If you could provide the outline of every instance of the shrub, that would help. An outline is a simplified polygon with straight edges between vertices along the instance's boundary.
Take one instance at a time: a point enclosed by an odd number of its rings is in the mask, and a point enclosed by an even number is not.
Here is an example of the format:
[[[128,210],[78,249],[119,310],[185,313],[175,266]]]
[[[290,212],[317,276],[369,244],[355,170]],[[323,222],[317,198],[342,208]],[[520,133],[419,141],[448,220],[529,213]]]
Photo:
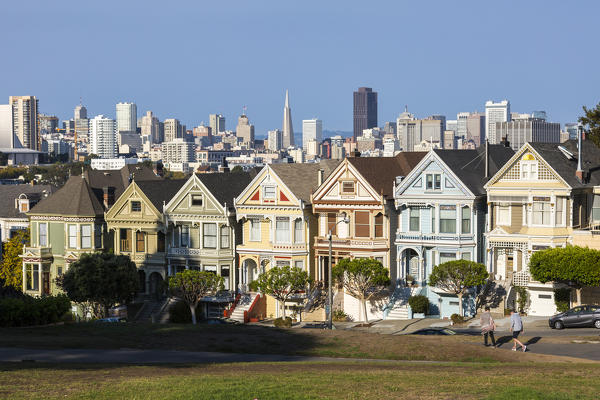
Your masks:
[[[418,295],[414,296],[411,296],[408,301],[409,304],[412,309],[413,313],[418,313],[427,314],[429,310],[429,300],[426,296],[422,295]]]
[[[515,286],[515,288],[517,295],[517,304],[519,313],[524,313],[526,308],[527,308],[529,301],[529,296],[528,292],[526,288],[521,286]]]
[[[343,310],[339,309],[338,310],[334,310],[332,316],[332,320],[338,322],[343,322],[348,320],[348,316]]]
[[[291,328],[292,324],[292,319],[289,317],[281,318],[281,317],[274,320],[274,326],[280,328]]]
[[[571,288],[560,288],[554,290],[554,298],[557,309],[557,311],[561,312],[565,312],[569,310],[570,306],[570,302]]]
[[[36,298],[28,296],[21,298],[10,298],[0,299],[0,326],[5,327],[23,326],[42,325],[61,321],[66,313],[71,309],[71,301],[64,295],[50,296],[40,298]]]
[[[192,319],[191,312],[189,307],[184,301],[179,301],[170,307],[169,312],[169,321],[173,323],[191,323]],[[201,308],[199,304],[196,309],[196,314],[201,318]]]
[[[465,322],[465,318],[464,317],[456,313],[451,315],[451,320],[453,323],[454,324],[461,324]]]

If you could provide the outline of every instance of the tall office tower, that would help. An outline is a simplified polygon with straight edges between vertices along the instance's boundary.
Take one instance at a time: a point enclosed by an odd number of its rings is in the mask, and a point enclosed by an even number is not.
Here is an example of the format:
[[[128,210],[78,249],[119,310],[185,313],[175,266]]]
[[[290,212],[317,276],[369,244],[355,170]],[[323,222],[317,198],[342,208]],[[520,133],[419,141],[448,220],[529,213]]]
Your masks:
[[[353,136],[354,142],[360,136],[361,136],[364,129],[372,128],[377,126],[377,92],[372,91],[372,88],[360,87],[357,91],[353,92]]]
[[[291,113],[291,109],[289,106],[289,94],[286,89],[286,94],[285,101],[283,121],[282,132],[282,146],[286,149],[291,146],[295,146],[294,137],[294,133],[293,129]]]
[[[470,113],[467,118],[466,125],[466,133],[465,140],[467,141],[472,140],[477,148],[485,143],[485,134],[486,126],[485,122],[486,118],[484,113]]]
[[[493,101],[486,101],[485,106],[486,125],[485,128],[485,138],[487,138],[491,144],[497,144],[501,142],[502,138],[496,136],[496,122],[506,122],[511,120],[510,103],[508,100],[504,100],[498,103],[494,103]]]
[[[107,118],[103,115],[99,115],[90,120],[90,152],[97,155],[101,158],[116,158],[118,153],[117,148],[117,140],[116,121],[112,119]]]
[[[236,134],[237,138],[241,139],[242,143],[249,146],[252,146],[254,142],[254,125],[250,124],[248,117],[243,113],[238,119],[238,124],[236,128]]]
[[[173,141],[175,139],[180,138],[184,138],[186,130],[185,125],[181,125],[179,120],[175,119],[166,119],[164,122],[164,141],[167,142]]]
[[[151,111],[147,111],[145,115],[141,117],[138,122],[138,126],[140,127],[141,136],[149,137],[152,143],[161,143],[160,132],[160,121]]]
[[[446,129],[444,130],[451,130],[455,131],[455,135],[458,129],[458,120],[447,120],[446,123]]]
[[[55,133],[58,126],[58,118],[55,116],[39,114],[39,120],[40,134],[50,134]]]
[[[402,151],[413,151],[414,146],[421,142],[421,131],[420,122],[415,119],[414,115],[408,112],[405,106],[405,111],[399,115],[396,122],[397,128],[397,136],[400,147]]]
[[[220,114],[210,114],[209,117],[209,127],[210,125],[212,135],[215,136],[219,134],[221,132],[225,132],[225,118]]]
[[[137,107],[135,103],[120,102],[116,104],[116,111],[117,131],[120,133],[135,133],[137,126]]]
[[[303,120],[302,138],[303,148],[307,152],[307,144],[309,140],[315,140],[319,145],[322,141],[322,120],[314,118],[316,119]]]
[[[9,103],[12,108],[12,117],[13,147],[20,147],[29,148],[35,150],[39,150],[40,146],[38,134],[38,99],[34,96],[9,96]]]
[[[392,121],[388,122],[386,122],[384,126],[384,130],[385,134],[393,134],[395,137],[397,133],[397,126],[396,122]]]
[[[469,112],[461,112],[457,114],[456,125],[456,136],[458,137],[462,137],[466,139],[467,135],[467,120],[470,114]]]
[[[83,106],[80,102],[80,105],[76,106],[74,110],[74,120],[81,119],[88,119],[86,106]]]
[[[507,139],[512,149],[516,151],[524,144],[528,142],[560,143],[560,123],[550,123],[541,119],[533,118],[521,119],[505,122],[496,122],[495,127],[497,136]]]
[[[282,131],[278,129],[268,131],[267,140],[267,148],[270,150],[274,151],[278,151],[282,149]]]
[[[444,130],[446,123],[444,116],[434,115],[421,120],[421,138],[419,141],[423,140],[427,140],[431,142],[438,142],[443,149],[444,135]]]

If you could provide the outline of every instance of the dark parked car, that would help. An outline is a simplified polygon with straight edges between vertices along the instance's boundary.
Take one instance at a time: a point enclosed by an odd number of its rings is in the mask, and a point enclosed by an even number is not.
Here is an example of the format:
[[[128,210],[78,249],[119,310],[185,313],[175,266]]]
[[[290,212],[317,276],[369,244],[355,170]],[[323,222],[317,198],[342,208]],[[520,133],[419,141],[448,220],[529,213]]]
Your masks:
[[[426,328],[418,330],[414,332],[411,333],[414,335],[454,335],[457,333],[456,332],[450,329],[446,328],[440,328],[433,327],[429,328]]]
[[[575,307],[563,313],[556,314],[549,319],[549,327],[558,329],[574,327],[594,327],[600,330],[600,306],[592,305],[584,305]]]

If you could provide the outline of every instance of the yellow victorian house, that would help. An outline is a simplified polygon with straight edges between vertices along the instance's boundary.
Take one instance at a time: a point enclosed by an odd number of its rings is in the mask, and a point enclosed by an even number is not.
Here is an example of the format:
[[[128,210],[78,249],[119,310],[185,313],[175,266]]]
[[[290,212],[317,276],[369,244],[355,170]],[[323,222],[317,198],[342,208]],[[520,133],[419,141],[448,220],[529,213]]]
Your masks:
[[[140,280],[140,294],[162,294],[162,282],[166,279],[167,273],[166,260],[167,242],[166,244],[167,228],[163,216],[163,207],[176,194],[187,180],[158,180],[138,181],[134,179],[105,214],[105,218],[108,230],[113,233],[114,242],[113,247],[115,254],[128,255],[138,268]]]
[[[526,287],[530,296],[529,314],[544,316],[556,314],[554,298],[554,285],[550,283],[543,284],[532,279],[528,267],[529,260],[533,252],[553,247],[563,247],[569,244],[586,245],[585,241],[574,240],[574,233],[586,229],[593,228],[594,217],[593,212],[595,200],[594,189],[598,185],[600,176],[597,171],[600,163],[600,151],[593,143],[584,140],[580,154],[575,140],[562,143],[526,143],[486,184],[488,203],[487,259],[489,271],[506,290],[505,306],[514,306],[516,286]]]
[[[242,226],[242,244],[236,248],[240,265],[239,287],[243,292],[248,290],[248,284],[257,278],[259,274],[274,266],[295,266],[307,271],[313,279],[317,278],[314,262],[314,255],[311,244],[312,239],[317,233],[317,220],[313,213],[310,202],[311,194],[335,168],[340,161],[328,160],[320,163],[304,164],[272,164],[265,166],[235,200],[236,215]],[[267,296],[267,315],[279,316],[282,305],[272,298]],[[291,302],[284,307],[292,307]]]

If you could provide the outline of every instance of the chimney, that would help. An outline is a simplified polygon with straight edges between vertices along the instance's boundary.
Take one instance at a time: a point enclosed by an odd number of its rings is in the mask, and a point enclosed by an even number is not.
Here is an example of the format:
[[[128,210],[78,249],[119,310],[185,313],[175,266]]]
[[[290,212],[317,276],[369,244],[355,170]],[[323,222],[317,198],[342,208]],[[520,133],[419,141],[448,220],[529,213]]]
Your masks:
[[[485,144],[485,177],[486,179],[489,178],[489,141],[490,140],[486,139]]]
[[[107,186],[103,187],[103,204],[106,210],[108,210],[114,203],[114,187],[110,187]]]
[[[501,145],[502,143],[506,148],[510,147],[510,143],[507,138],[507,136],[506,136],[502,137]]]
[[[578,136],[578,163],[577,167],[576,174],[577,179],[581,182],[583,182],[582,156],[582,143],[583,127],[582,123],[579,123],[577,128]]]
[[[324,171],[323,169],[319,169],[318,172],[318,178],[317,187],[320,187],[322,184],[324,180]]]

